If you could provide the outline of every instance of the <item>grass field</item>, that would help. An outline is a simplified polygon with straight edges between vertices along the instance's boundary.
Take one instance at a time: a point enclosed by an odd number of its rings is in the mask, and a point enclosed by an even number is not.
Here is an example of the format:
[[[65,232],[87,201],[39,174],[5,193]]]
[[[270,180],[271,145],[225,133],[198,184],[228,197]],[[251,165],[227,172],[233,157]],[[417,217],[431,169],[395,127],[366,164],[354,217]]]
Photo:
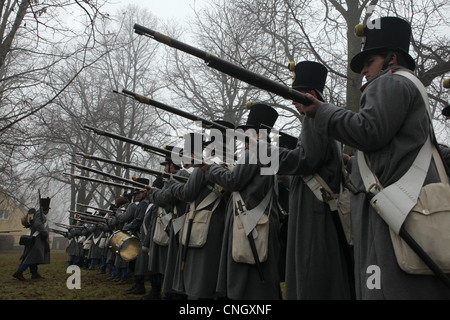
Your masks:
[[[81,289],[67,289],[67,280],[72,274],[67,272],[67,254],[63,250],[51,252],[51,263],[47,265],[39,265],[39,273],[44,279],[39,279],[31,280],[29,270],[24,271],[24,276],[28,281],[20,281],[12,277],[20,263],[20,257],[23,251],[16,251],[0,252],[0,300],[139,300],[142,295],[133,295],[124,293],[131,286],[133,281],[130,277],[130,283],[119,285],[111,282],[105,274],[97,274],[97,270],[92,270],[81,269]],[[146,285],[147,293],[151,286],[147,280]]]

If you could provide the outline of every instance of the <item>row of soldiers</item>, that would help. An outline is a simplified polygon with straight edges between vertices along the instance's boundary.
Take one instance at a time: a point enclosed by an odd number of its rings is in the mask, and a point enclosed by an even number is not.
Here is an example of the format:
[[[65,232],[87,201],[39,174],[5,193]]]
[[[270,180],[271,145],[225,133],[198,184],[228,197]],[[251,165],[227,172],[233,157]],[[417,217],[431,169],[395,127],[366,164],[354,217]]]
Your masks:
[[[276,110],[264,104],[253,105],[246,124],[238,127],[248,131],[259,144],[247,143],[245,152],[232,169],[225,165],[204,163],[200,166],[176,171],[175,175],[188,177],[187,181],[172,179],[161,188],[149,187],[147,192],[152,207],[164,209],[171,219],[156,219],[155,227],[168,231],[167,256],[157,261],[164,264],[162,292],[186,295],[204,299],[226,297],[232,299],[281,299],[280,281],[285,281],[284,298],[290,299],[450,299],[450,290],[443,278],[427,274],[413,274],[402,269],[393,247],[391,227],[376,211],[376,205],[367,200],[384,186],[389,186],[398,180],[408,171],[429,135],[440,154],[431,162],[423,184],[447,180],[436,173],[439,157],[448,167],[449,149],[437,145],[422,89],[412,80],[416,62],[408,53],[412,29],[407,21],[396,17],[386,17],[364,27],[362,51],[351,60],[350,68],[366,78],[358,113],[326,103],[323,94],[327,73],[325,65],[311,61],[302,61],[295,66],[292,88],[303,93],[309,103],[292,102],[296,109],[304,115],[300,136],[291,148],[276,148],[279,164],[275,174],[261,174],[268,164],[253,158],[265,147],[268,155],[274,152],[267,135],[263,135],[260,128],[273,128],[278,116]],[[350,158],[343,155],[337,141],[364,152],[380,182],[373,187],[365,186],[360,162],[365,155]],[[345,173],[351,173],[347,186],[351,188],[351,237],[346,237],[346,227],[337,213]],[[149,258],[160,249],[153,240],[148,248]],[[282,230],[287,230],[284,255]],[[287,192],[287,206],[281,205]],[[428,238],[439,237],[435,233]]]
[[[303,149],[298,147],[298,139],[283,134],[279,138],[279,163],[278,174],[261,174],[262,164],[253,145],[248,140],[241,160],[229,166],[223,163],[190,167],[175,162],[169,156],[161,164],[165,166],[165,172],[173,175],[172,179],[164,181],[162,186],[157,178],[153,185],[136,191],[134,202],[122,205],[119,197],[115,205],[126,208],[124,215],[131,219],[109,218],[107,225],[110,233],[120,230],[140,238],[140,251],[133,264],[135,284],[127,293],[142,293],[146,276],[150,273],[151,291],[146,297],[160,298],[162,292],[166,298],[184,298],[188,296],[200,299],[283,299],[280,284],[285,281],[285,298],[290,299],[354,299],[352,249],[347,241],[337,213],[330,206],[332,194],[326,200],[322,193],[319,198],[308,188],[296,189],[302,179],[294,172],[322,163],[334,164],[323,178],[332,183],[333,194],[338,194],[341,180],[340,151],[336,144],[321,136],[312,136],[303,142],[303,148],[312,144],[317,151],[309,153],[307,159],[299,161],[299,152],[303,153]],[[326,78],[326,70],[321,64],[306,61],[296,65],[297,77],[292,86],[296,88],[312,88],[321,97]],[[274,128],[279,113],[273,108],[264,104],[254,104],[251,109],[245,124],[237,127],[249,133],[257,133],[252,139],[259,139],[260,128]],[[198,157],[193,141],[198,141],[195,137],[199,133],[191,133],[185,141],[184,150],[194,158]],[[221,154],[225,156],[229,151],[226,143],[216,143],[216,148],[222,146]],[[255,222],[249,233],[246,217],[251,217]],[[234,124],[218,120],[221,125],[234,129]],[[205,141],[201,136],[202,147],[206,147],[213,141]],[[289,244],[288,233],[293,235],[294,241]],[[148,180],[140,178],[139,182],[148,185]],[[264,147],[271,149],[273,144],[267,143]],[[302,214],[287,214],[293,210]],[[125,222],[119,226],[114,220]],[[263,140],[271,142],[266,134]],[[120,252],[116,256],[120,261]]]
[[[161,186],[154,185],[138,190],[144,200],[126,205],[126,212],[136,205],[132,219],[120,228],[120,232],[129,232],[140,239],[140,246],[134,264],[135,289],[141,287],[146,274],[150,273],[151,291],[149,297],[181,298],[215,299],[219,298],[271,300],[283,298],[280,283],[285,282],[284,299],[450,299],[450,290],[432,275],[413,275],[402,270],[396,260],[388,225],[374,210],[367,198],[358,163],[342,154],[336,140],[365,152],[382,185],[391,185],[408,170],[432,128],[420,92],[402,73],[412,73],[416,65],[408,53],[411,32],[409,24],[401,18],[381,18],[381,28],[365,28],[364,49],[351,60],[351,69],[366,76],[359,114],[324,102],[324,92],[327,73],[325,66],[314,61],[302,61],[295,66],[292,88],[303,93],[311,104],[293,103],[297,110],[305,115],[300,136],[292,145],[273,146],[262,128],[274,128],[278,115],[277,111],[264,103],[252,106],[246,124],[237,127],[250,134],[244,153],[232,166],[221,163],[203,163],[197,166],[181,166],[170,159],[165,160],[165,171],[174,175]],[[352,229],[348,238],[345,226],[338,214],[338,207],[345,173],[350,173],[352,190],[351,205]],[[278,166],[277,171],[267,175],[268,164],[259,158],[262,148],[265,154],[277,154]],[[427,175],[427,183],[439,181],[433,161]],[[196,159],[196,151],[189,143],[183,147]],[[440,149],[447,166],[448,150]]]

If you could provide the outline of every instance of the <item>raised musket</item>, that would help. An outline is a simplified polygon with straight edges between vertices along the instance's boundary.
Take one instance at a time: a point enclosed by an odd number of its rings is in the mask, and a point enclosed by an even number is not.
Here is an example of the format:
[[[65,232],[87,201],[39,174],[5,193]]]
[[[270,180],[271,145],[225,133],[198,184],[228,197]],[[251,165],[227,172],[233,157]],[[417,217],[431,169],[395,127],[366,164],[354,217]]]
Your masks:
[[[79,218],[68,218],[74,221],[82,222],[84,225],[84,223],[97,224],[107,224],[107,221],[103,222],[95,220],[89,220],[89,218],[80,216]],[[84,226],[79,226],[80,228],[84,228]]]
[[[193,121],[201,121],[204,127],[208,128],[212,128],[220,130],[224,133],[229,128],[219,123],[205,119],[187,112],[165,104],[149,98],[123,88],[122,93],[131,97],[144,104],[151,105],[159,109],[161,109],[180,116]]]
[[[108,181],[88,177],[74,174],[66,173],[64,173],[62,174],[69,175],[75,179],[79,179],[94,182],[117,187],[127,189],[133,190],[137,190],[138,188],[135,186],[125,185]]]
[[[17,232],[21,232],[24,230],[2,230],[4,231],[0,231],[0,235],[2,233],[10,233]]]
[[[194,47],[155,31],[135,23],[134,28],[136,34],[147,36],[159,42],[204,60],[207,66],[252,85],[256,87],[283,97],[283,98],[295,101],[307,105],[311,104],[311,102],[305,95],[290,87],[248,70],[235,64],[220,58],[200,49]]]
[[[143,184],[136,181],[124,178],[107,173],[100,170],[95,169],[71,162],[70,163],[70,164],[75,165],[77,168],[95,173],[115,179],[120,181],[129,183],[141,188],[142,189],[147,189],[150,187],[147,185]]]
[[[82,226],[70,225],[68,225],[60,223],[55,223],[55,225],[60,227],[68,229],[75,228],[83,228]]]
[[[146,151],[150,152],[162,157],[168,158],[172,158],[172,154],[174,153],[176,149],[172,150],[165,149],[152,146],[143,142],[141,142],[119,135],[106,131],[97,129],[89,126],[84,125],[84,128],[92,130],[97,134],[109,137],[132,144],[140,146]],[[201,164],[203,160],[199,159],[191,159],[189,154],[185,156],[182,152],[182,149],[178,149],[179,153],[178,156],[184,160],[181,161],[185,163],[181,164],[183,165],[189,162],[197,164]]]
[[[182,176],[177,176],[175,175],[173,176],[163,171],[160,171],[144,168],[137,166],[131,165],[126,163],[98,157],[91,155],[83,153],[77,153],[75,154],[80,155],[88,159],[99,161],[123,167],[123,168],[137,170],[135,171],[140,171],[153,175],[157,177],[163,177],[161,178],[171,179],[172,177],[180,181],[184,182],[188,180],[188,177]]]
[[[104,209],[88,205],[79,203],[76,204],[79,205],[79,206],[89,208],[97,210],[95,211],[100,211],[108,213],[114,213],[114,211],[108,209]],[[119,209],[122,210],[124,209]]]
[[[59,234],[65,237],[67,237],[67,232],[61,230],[50,228],[49,229],[50,232]]]
[[[89,213],[81,212],[73,210],[69,210],[70,213],[86,217],[92,220],[104,222],[107,221],[107,218],[100,216],[96,216]]]
[[[84,128],[94,131],[96,134],[101,135],[108,137],[125,142],[142,147],[145,151],[149,151],[153,153],[162,157],[170,157],[171,155],[171,151],[166,149],[155,147],[151,145],[123,136],[119,135],[103,130],[102,130],[85,125],[84,124]]]

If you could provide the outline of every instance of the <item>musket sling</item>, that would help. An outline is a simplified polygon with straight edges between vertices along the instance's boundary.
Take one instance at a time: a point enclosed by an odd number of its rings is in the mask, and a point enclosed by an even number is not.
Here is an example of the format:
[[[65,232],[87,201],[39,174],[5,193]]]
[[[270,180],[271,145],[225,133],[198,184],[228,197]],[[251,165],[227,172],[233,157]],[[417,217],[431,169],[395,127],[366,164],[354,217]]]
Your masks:
[[[341,163],[342,178],[339,194],[335,194],[323,178],[319,174],[307,175],[302,175],[301,177],[305,183],[313,193],[319,201],[326,203],[329,207],[331,211],[336,211],[339,217],[346,240],[349,245],[353,246],[353,236],[350,206],[350,191],[343,186],[343,181],[347,179],[343,161]],[[336,142],[335,146],[342,160],[340,148]]]

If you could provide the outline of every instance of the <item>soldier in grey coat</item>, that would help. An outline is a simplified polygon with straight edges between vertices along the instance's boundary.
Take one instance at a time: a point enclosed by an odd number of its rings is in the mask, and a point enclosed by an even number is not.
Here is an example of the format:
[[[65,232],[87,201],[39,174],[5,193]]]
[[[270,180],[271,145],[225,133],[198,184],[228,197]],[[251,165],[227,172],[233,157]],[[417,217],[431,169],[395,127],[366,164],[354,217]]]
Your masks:
[[[167,251],[167,258],[164,273],[164,280],[162,289],[164,293],[165,299],[171,300],[176,299],[183,300],[187,298],[185,294],[174,289],[175,265],[179,247],[179,230],[175,230],[173,223],[174,219],[179,218],[185,213],[186,203],[175,198],[170,189],[172,184],[178,183],[176,179],[172,179],[166,183],[162,189],[154,188],[150,189],[150,201],[161,207],[165,208],[168,213],[174,215],[169,226],[169,241]],[[170,173],[187,177],[189,174],[186,170],[182,169],[169,158],[166,158],[166,165],[170,167]]]
[[[206,211],[210,211],[209,226],[206,222],[208,218],[201,218],[200,222],[193,222],[190,224],[207,225],[207,233],[205,243],[197,246],[190,246],[186,243],[188,238],[192,239],[194,230],[189,231],[189,216],[185,218],[185,227],[182,231],[182,236],[186,242],[180,246],[176,262],[176,267],[178,290],[184,292],[189,296],[204,299],[211,299],[225,296],[225,292],[217,292],[216,285],[219,269],[220,255],[222,247],[224,229],[226,202],[224,198],[224,194],[212,183],[207,180],[204,172],[198,167],[194,169],[186,183],[181,183],[173,184],[171,189],[174,197],[184,202],[188,203],[186,215],[191,211],[198,217],[207,217]]]
[[[143,247],[148,248],[148,270],[150,273],[150,280],[151,288],[149,293],[141,298],[144,300],[161,300],[161,290],[164,277],[164,273],[166,269],[167,256],[169,240],[169,226],[163,227],[161,229],[157,229],[157,224],[162,224],[161,218],[169,214],[171,219],[172,214],[167,211],[162,207],[155,203],[151,203],[150,213],[149,211],[150,219],[150,229],[144,240]],[[152,187],[160,189],[164,188],[164,182],[162,178],[158,178],[153,181]],[[158,230],[162,233],[161,238],[154,233]],[[169,167],[166,166],[165,170],[169,171]],[[167,163],[161,163],[165,165]]]
[[[345,241],[337,212],[326,202],[322,194],[318,197],[312,192],[305,179],[316,173],[325,181],[334,193],[338,195],[340,188],[342,161],[336,141],[317,133],[312,126],[312,119],[305,118],[302,124],[302,129],[297,147],[292,150],[280,148],[280,158],[278,174],[293,176],[290,185],[288,233],[287,238],[285,299],[312,299],[316,300],[333,299],[351,299],[351,293],[350,284],[353,280],[351,270],[353,266],[351,259],[351,250]],[[309,92],[323,101],[322,93],[326,82],[327,70],[322,64],[310,61],[302,61],[295,66],[295,76],[292,87],[302,92]],[[301,112],[302,105],[294,101],[297,110]]]
[[[35,213],[29,233],[33,238],[31,243],[25,246],[23,254],[21,258],[21,263],[18,269],[13,275],[16,279],[23,281],[24,280],[23,273],[29,266],[31,274],[31,279],[37,279],[42,278],[38,271],[38,264],[49,264],[50,262],[49,228],[46,216],[50,209],[50,198],[40,198],[40,209]]]
[[[78,243],[78,238],[81,234],[81,232],[80,228],[77,228],[73,227],[68,230],[68,245],[66,249],[66,251],[68,255],[68,265],[75,265],[77,262],[78,256],[80,255]]]
[[[213,183],[217,184],[232,192],[239,192],[248,211],[258,206],[268,195],[273,197],[270,204],[266,206],[262,217],[266,215],[268,222],[267,259],[260,262],[260,268],[255,264],[236,262],[232,256],[233,244],[234,204],[233,197],[228,201],[226,215],[224,235],[220,263],[217,287],[217,292],[225,292],[229,299],[273,300],[281,298],[280,281],[278,266],[278,261],[280,248],[279,237],[279,211],[276,197],[274,193],[276,180],[275,175],[265,175],[261,174],[262,165],[256,154],[256,150],[247,149],[231,172],[228,168],[216,164],[208,165],[203,167],[207,179]],[[261,104],[257,104],[252,106],[246,125],[239,127],[245,130],[253,129],[260,135],[261,123],[272,128],[279,114],[271,107]],[[243,241],[249,241],[246,237]]]
[[[138,255],[134,261],[134,278],[135,282],[133,286],[126,290],[126,293],[131,294],[141,294],[145,293],[145,278],[148,272],[148,253],[142,250],[142,246],[145,235],[149,227],[149,223],[150,221],[147,210],[149,205],[149,200],[147,196],[147,189],[140,189],[136,191],[135,200],[139,202],[133,220],[127,224],[122,229],[123,232],[129,233],[139,237],[140,242]],[[143,178],[138,178],[136,181],[146,185],[150,183],[149,179]]]
[[[371,28],[365,27],[365,48],[351,60],[351,70],[362,73],[368,82],[363,88],[363,92],[358,113],[317,100],[313,96],[305,94],[312,104],[304,108],[306,115],[313,119],[312,125],[320,133],[334,138],[362,151],[368,156],[372,170],[377,176],[382,186],[388,186],[402,177],[411,166],[430,131],[430,125],[425,105],[418,89],[408,78],[394,74],[399,70],[411,72],[416,68],[413,58],[408,54],[411,31],[409,23],[400,18],[387,17],[372,21]],[[450,291],[433,275],[412,275],[401,270],[396,261],[388,225],[375,211],[362,192],[351,198],[352,221],[354,230],[356,293],[358,299],[450,299]],[[365,189],[358,166],[353,164],[351,177],[354,186],[361,190]],[[425,185],[439,180],[433,160],[425,180]]]

